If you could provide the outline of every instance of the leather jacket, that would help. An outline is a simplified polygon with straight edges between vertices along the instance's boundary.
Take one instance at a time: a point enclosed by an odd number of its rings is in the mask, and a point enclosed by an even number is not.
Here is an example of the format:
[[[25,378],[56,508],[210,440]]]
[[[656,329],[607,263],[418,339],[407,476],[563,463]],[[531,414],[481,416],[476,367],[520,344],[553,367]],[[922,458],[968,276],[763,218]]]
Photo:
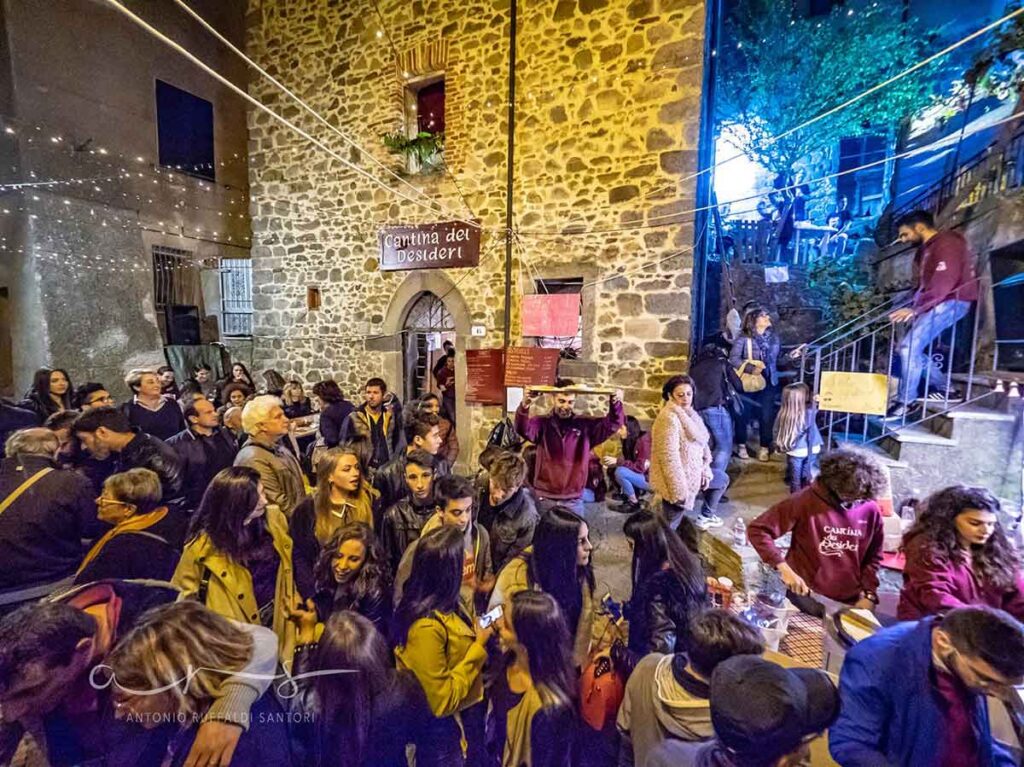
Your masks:
[[[534,529],[540,519],[531,490],[523,486],[504,503],[496,507],[490,505],[488,486],[482,489],[478,501],[479,516],[478,521],[489,533],[491,546],[493,566],[496,572],[533,542]]]
[[[435,506],[432,501],[422,506],[415,506],[411,497],[406,497],[387,510],[383,517],[380,530],[380,540],[392,572],[396,572],[406,549],[419,538],[425,524],[435,512]]]
[[[173,448],[157,438],[141,432],[137,432],[135,438],[124,447],[118,456],[116,463],[116,473],[135,468],[143,468],[153,470],[161,481],[163,505],[184,511],[186,506],[184,494],[184,464]]]

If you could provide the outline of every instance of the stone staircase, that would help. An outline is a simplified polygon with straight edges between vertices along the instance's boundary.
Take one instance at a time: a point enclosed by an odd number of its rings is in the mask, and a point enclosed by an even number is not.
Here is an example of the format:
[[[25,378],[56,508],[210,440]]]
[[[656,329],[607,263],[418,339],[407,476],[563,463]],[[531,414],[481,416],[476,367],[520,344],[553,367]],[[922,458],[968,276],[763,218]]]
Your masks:
[[[887,431],[881,418],[868,417],[866,434],[834,434],[837,444],[861,447],[875,454],[890,468],[896,509],[909,498],[922,498],[939,489],[954,484],[984,485],[998,496],[1010,517],[1019,517],[1022,507],[1022,470],[1024,466],[1024,398],[997,391],[997,380],[1002,380],[1004,389],[1009,387],[1005,379],[991,376],[975,376],[970,402],[933,415],[929,413],[924,420]]]

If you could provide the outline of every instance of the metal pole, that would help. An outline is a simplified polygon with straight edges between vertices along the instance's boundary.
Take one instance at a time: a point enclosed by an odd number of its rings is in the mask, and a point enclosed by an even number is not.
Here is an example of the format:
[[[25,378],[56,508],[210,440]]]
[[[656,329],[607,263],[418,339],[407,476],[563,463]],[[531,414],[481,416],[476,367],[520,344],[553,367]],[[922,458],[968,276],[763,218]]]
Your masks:
[[[511,18],[510,27],[508,106],[507,176],[506,193],[506,238],[504,316],[504,347],[509,348],[511,340],[512,290],[513,212],[514,172],[516,60],[517,46],[517,0],[511,0],[510,5]]]

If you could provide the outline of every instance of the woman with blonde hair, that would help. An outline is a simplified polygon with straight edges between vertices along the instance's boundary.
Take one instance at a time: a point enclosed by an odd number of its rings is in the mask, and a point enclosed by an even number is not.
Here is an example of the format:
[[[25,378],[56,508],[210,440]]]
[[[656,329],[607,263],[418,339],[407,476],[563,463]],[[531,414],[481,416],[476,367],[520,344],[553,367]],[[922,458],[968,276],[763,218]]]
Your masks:
[[[373,529],[373,506],[377,493],[366,479],[362,469],[361,457],[355,446],[346,443],[325,452],[316,466],[316,489],[313,495],[304,499],[295,509],[290,524],[290,534],[294,543],[294,559],[298,589],[305,598],[313,597],[315,592],[313,572],[322,549],[340,527],[355,523],[363,523]]]
[[[180,725],[177,733],[171,736],[161,764],[176,767],[185,764],[200,725],[212,703],[225,694],[225,682],[236,673],[250,671],[253,660],[266,642],[266,629],[230,621],[192,600],[161,605],[144,614],[138,625],[119,642],[102,667],[110,676],[95,672],[94,684],[110,684],[116,716],[151,730],[171,722]],[[252,705],[247,722],[233,722],[243,729],[230,759],[232,765],[291,765],[285,714],[273,694],[265,693]]]
[[[786,454],[787,458],[786,478],[790,491],[794,493],[809,485],[817,475],[818,456],[822,450],[823,439],[816,422],[817,412],[811,399],[809,386],[803,383],[794,383],[786,386],[782,392],[781,406],[776,417],[773,432],[773,442],[777,449]]]
[[[170,512],[166,506],[161,504],[162,491],[159,477],[152,470],[137,468],[110,476],[105,480],[100,497],[96,499],[98,519],[113,526],[90,549],[78,569],[74,582],[81,584],[109,578],[170,580],[181,553],[170,541],[181,541],[184,532],[181,512]]]

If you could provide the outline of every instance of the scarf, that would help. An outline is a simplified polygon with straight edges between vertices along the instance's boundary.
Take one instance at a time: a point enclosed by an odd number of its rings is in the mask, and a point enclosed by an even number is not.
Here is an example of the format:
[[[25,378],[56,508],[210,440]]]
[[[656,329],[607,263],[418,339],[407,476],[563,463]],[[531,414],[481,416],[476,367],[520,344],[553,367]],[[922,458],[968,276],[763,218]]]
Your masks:
[[[96,558],[111,539],[120,534],[144,530],[157,523],[167,515],[168,511],[167,507],[160,507],[147,514],[131,516],[119,523],[100,538],[89,551],[76,572],[76,577]]]

